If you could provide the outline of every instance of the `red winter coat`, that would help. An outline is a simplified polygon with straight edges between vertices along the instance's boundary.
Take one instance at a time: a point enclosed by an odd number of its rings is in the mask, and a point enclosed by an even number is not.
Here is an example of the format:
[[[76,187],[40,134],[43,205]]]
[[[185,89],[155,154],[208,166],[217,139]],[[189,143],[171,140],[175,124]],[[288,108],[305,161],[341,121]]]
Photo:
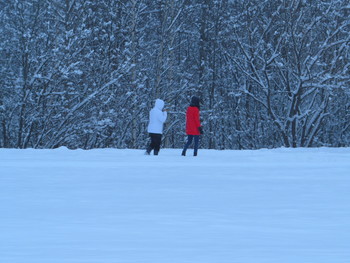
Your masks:
[[[186,134],[189,135],[200,135],[199,127],[201,126],[200,121],[200,117],[199,110],[197,107],[191,106],[189,107],[188,108],[186,114]]]

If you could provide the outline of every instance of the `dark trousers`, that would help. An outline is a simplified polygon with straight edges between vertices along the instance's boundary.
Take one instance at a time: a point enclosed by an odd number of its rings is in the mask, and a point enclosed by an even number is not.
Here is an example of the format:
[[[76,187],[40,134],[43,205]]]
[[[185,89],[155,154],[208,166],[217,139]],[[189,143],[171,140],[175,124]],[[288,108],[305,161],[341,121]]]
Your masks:
[[[147,153],[150,153],[153,149],[154,151],[154,155],[158,155],[160,149],[162,134],[149,133],[150,139],[151,137],[151,142],[148,148],[147,149]]]
[[[188,148],[192,143],[192,142],[194,138],[194,155],[196,156],[198,151],[199,141],[199,135],[188,135],[187,143],[185,144],[182,154],[185,155]]]

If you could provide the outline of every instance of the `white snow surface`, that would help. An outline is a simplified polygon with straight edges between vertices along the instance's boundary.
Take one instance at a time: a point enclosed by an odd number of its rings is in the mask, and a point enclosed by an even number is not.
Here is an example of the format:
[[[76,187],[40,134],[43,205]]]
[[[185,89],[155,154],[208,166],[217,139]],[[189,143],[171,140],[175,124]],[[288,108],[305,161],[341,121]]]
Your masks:
[[[89,151],[61,148],[53,150],[26,150],[0,149],[0,263],[350,263],[350,148],[272,149],[232,151],[200,150],[197,157],[192,157],[192,150],[188,150],[188,157],[180,156],[181,149],[162,149],[159,156],[147,156],[140,150],[99,149]]]

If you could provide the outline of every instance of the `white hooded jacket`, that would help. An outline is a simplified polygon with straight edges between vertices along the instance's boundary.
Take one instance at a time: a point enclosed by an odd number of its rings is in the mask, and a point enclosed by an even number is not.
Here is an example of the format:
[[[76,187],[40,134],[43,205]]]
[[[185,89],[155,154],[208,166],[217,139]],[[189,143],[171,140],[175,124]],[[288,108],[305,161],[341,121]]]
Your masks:
[[[156,99],[154,108],[150,111],[149,118],[148,132],[151,133],[162,134],[163,130],[163,125],[167,118],[167,112],[163,111],[165,112],[162,111],[164,106],[164,101],[160,99]]]

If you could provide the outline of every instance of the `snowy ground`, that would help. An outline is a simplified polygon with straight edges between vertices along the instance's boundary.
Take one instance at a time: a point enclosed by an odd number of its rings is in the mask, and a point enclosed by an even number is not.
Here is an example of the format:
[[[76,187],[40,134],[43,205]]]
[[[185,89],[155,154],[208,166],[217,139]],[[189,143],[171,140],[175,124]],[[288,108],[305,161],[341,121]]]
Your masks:
[[[287,149],[244,151],[220,151],[200,150],[198,158],[191,156],[191,149],[186,157],[180,156],[180,150],[162,149],[159,156],[145,156],[140,150],[118,150],[112,149],[87,151],[62,149],[50,150],[10,150],[0,149],[0,263],[210,263],[350,263],[350,148],[334,149],[322,148],[317,149]]]

